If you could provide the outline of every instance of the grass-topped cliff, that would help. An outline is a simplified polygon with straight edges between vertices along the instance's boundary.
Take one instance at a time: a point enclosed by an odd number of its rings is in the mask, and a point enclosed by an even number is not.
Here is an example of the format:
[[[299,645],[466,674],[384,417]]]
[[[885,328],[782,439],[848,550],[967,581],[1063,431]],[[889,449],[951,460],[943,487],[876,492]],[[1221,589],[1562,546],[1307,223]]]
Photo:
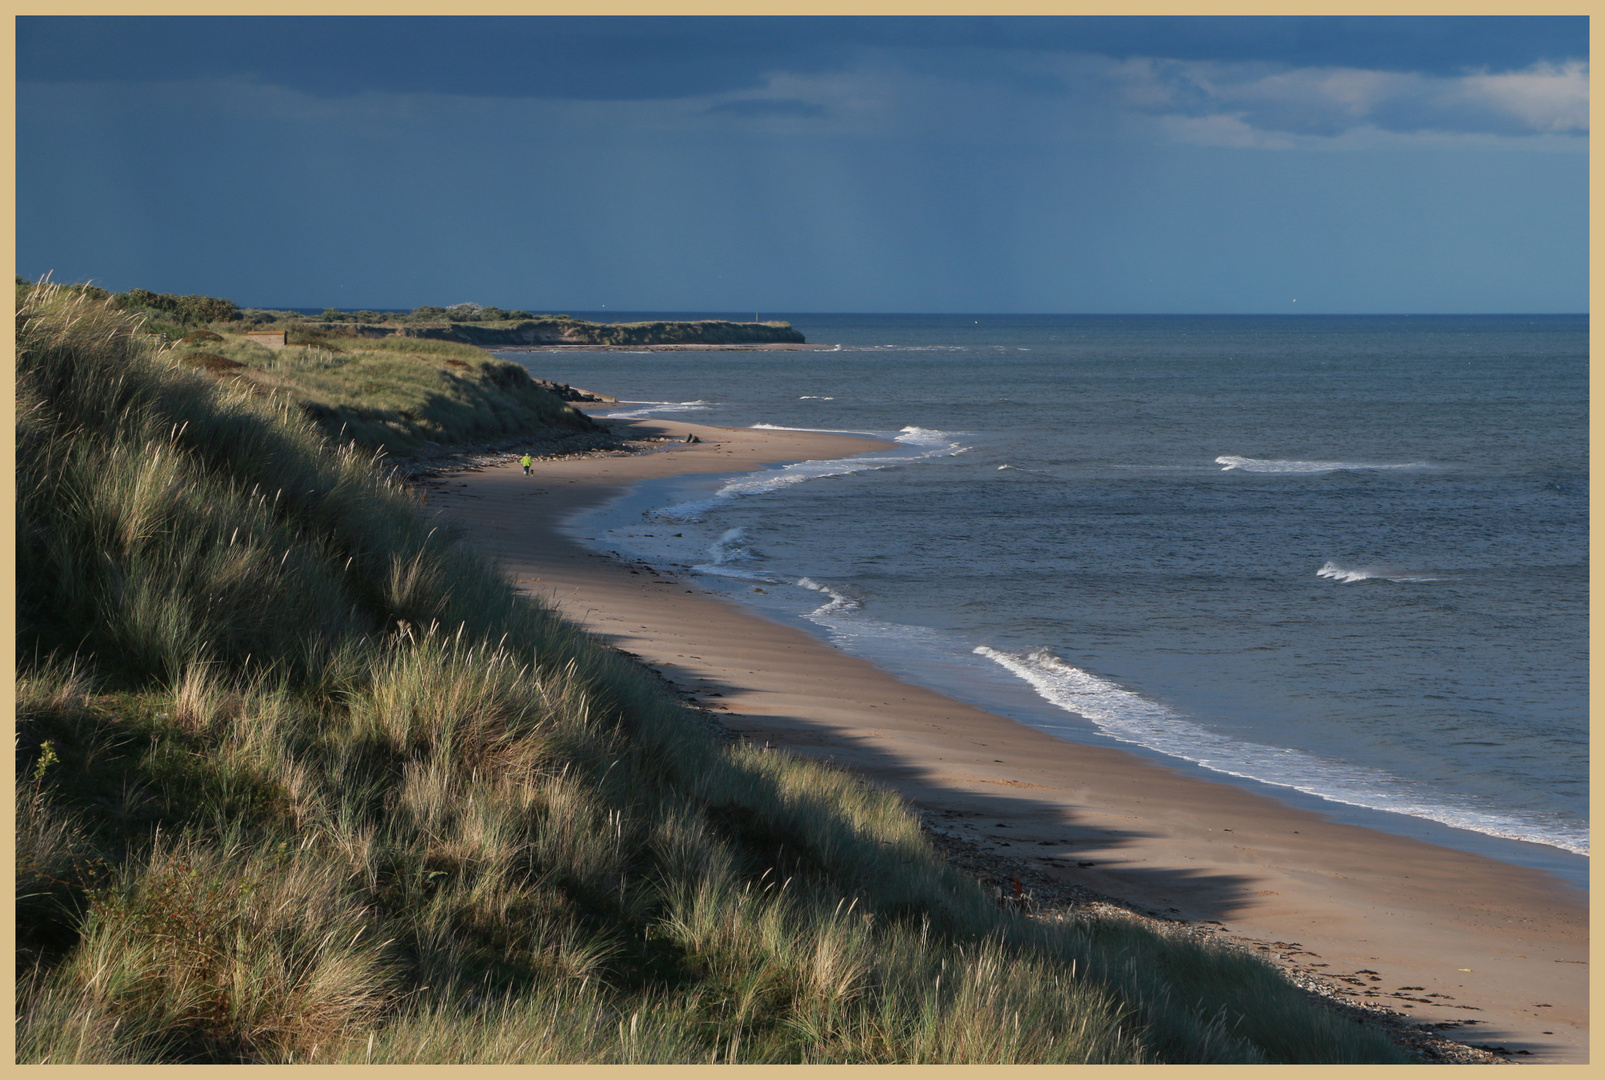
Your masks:
[[[287,345],[272,348],[234,332],[190,332],[171,347],[171,358],[178,364],[202,369],[251,393],[286,396],[331,435],[345,434],[365,446],[405,455],[427,442],[458,444],[485,442],[547,427],[579,432],[595,430],[594,422],[538,385],[522,365],[500,360],[471,345],[406,337],[362,338],[333,336],[305,328],[289,330]]]
[[[355,441],[363,447],[405,457],[427,443],[463,445],[489,442],[535,431],[591,433],[597,425],[534,381],[523,366],[494,358],[475,346],[452,341],[400,336],[360,337],[300,321],[275,324],[270,329],[285,331],[286,344],[271,346],[248,336],[264,326],[244,318],[230,301],[202,296],[177,297],[137,290],[111,295],[91,286],[64,286],[59,292],[140,318],[145,331],[165,341],[167,362],[203,372],[241,391],[286,402],[301,410],[331,437]],[[17,280],[19,309],[34,290],[33,283]]]
[[[1269,966],[1248,956],[1119,921],[1037,921],[1000,908],[934,852],[899,799],[836,769],[715,739],[640,667],[515,593],[496,571],[436,527],[353,443],[336,443],[292,400],[187,364],[115,307],[80,291],[41,285],[19,298],[17,377],[18,682],[17,821],[18,1060],[26,1062],[1216,1062],[1402,1060],[1385,1038],[1312,1005]]]

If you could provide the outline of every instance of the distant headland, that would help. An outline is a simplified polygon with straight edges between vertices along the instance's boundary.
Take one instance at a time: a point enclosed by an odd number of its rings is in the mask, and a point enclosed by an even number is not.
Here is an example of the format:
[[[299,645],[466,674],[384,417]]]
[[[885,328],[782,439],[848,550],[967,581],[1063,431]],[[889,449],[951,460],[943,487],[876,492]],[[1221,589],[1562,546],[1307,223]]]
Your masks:
[[[315,318],[299,313],[248,309],[241,313],[248,319],[267,315],[266,321],[294,323],[329,334],[366,337],[411,337],[454,341],[486,348],[574,347],[596,348],[718,346],[769,347],[807,344],[804,335],[784,321],[740,322],[721,320],[658,320],[614,323],[590,322],[564,314],[535,314],[467,303],[450,307],[422,306],[409,313],[326,310]]]
[[[588,322],[563,315],[546,315],[489,322],[453,321],[441,324],[380,326],[360,331],[366,334],[387,331],[398,335],[445,338],[483,347],[514,346],[563,346],[576,347],[762,346],[807,344],[804,335],[786,322],[738,322],[719,320],[671,321],[660,320],[623,323]]]
[[[612,323],[591,322],[563,314],[537,314],[465,302],[447,307],[424,305],[409,312],[326,309],[318,316],[295,310],[241,307],[230,300],[212,297],[165,294],[137,288],[113,295],[89,285],[87,291],[146,318],[146,330],[175,340],[194,325],[228,321],[247,331],[309,332],[326,337],[407,337],[459,342],[485,348],[672,348],[695,347],[780,348],[808,345],[803,334],[784,321],[664,320]]]

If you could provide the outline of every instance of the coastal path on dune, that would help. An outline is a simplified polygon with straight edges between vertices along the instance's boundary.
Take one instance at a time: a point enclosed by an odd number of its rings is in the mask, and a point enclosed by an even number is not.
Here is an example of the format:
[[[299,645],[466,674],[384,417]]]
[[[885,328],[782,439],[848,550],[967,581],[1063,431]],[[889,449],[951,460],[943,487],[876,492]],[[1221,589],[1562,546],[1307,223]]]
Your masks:
[[[430,505],[526,590],[610,644],[637,656],[743,737],[849,767],[904,794],[933,829],[964,847],[1034,867],[1037,876],[1118,898],[1140,911],[1206,928],[1223,939],[1260,947],[1283,966],[1327,981],[1354,1004],[1383,1006],[1421,1023],[1442,1024],[1448,1037],[1534,1063],[1587,1062],[1587,896],[1551,875],[1403,837],[1338,823],[1233,785],[1201,780],[1117,749],[1074,744],[901,680],[800,630],[748,610],[681,575],[589,550],[561,529],[566,518],[609,502],[640,481],[697,473],[731,473],[775,463],[846,456],[891,445],[846,435],[638,420],[628,425],[631,436],[672,436],[673,450],[541,460],[528,477],[515,462],[452,475],[430,489]]]

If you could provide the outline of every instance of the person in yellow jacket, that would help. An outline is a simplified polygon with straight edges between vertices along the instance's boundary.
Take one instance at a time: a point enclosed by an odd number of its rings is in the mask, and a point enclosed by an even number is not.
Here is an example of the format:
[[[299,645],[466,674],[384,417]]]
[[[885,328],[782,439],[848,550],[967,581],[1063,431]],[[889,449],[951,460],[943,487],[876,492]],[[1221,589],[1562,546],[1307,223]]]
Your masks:
[[[531,475],[532,457],[527,453],[520,459],[523,467],[524,475]]]

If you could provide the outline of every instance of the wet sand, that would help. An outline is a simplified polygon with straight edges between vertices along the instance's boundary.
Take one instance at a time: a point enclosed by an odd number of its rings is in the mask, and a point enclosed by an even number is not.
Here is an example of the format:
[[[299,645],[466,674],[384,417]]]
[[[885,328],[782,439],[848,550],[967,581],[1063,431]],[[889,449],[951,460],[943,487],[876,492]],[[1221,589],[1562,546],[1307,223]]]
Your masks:
[[[905,682],[794,627],[779,624],[671,573],[593,553],[559,527],[576,512],[604,504],[639,481],[697,472],[732,472],[769,463],[849,455],[890,445],[846,435],[714,427],[644,419],[628,426],[642,435],[698,436],[703,441],[653,453],[540,461],[530,478],[515,464],[444,476],[431,487],[430,507],[462,526],[469,541],[497,560],[518,585],[606,641],[641,658],[744,736],[844,764],[902,792],[941,830],[1002,856],[1030,862],[1050,880],[1072,882],[1160,915],[1209,926],[1224,939],[1264,945],[1286,965],[1327,978],[1356,1002],[1377,1003],[1421,1022],[1457,1024],[1443,1034],[1469,1044],[1500,1048],[1524,1062],[1578,1063],[1587,1061],[1588,978],[1587,895],[1550,875],[1406,838],[1339,823],[1231,785],[1201,780],[1117,750],[1071,743]]]

